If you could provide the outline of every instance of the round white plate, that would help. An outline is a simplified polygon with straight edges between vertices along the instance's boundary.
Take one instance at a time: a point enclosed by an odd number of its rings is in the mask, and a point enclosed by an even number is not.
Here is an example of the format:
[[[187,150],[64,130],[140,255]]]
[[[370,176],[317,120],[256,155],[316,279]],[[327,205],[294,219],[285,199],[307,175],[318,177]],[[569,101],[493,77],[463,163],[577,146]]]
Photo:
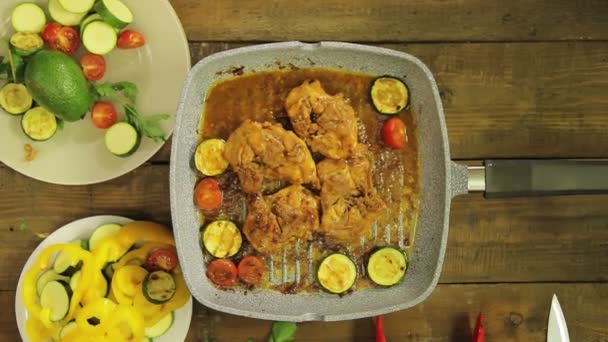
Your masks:
[[[46,142],[33,142],[24,135],[20,127],[20,116],[10,116],[0,109],[0,160],[13,169],[29,177],[50,183],[69,185],[80,185],[97,183],[118,177],[138,167],[150,158],[162,147],[162,143],[158,143],[143,137],[141,145],[136,153],[126,158],[116,157],[106,150],[103,141],[105,131],[94,127],[88,114],[83,120],[72,123],[65,123],[65,128],[57,132],[55,136]],[[137,108],[143,116],[166,112],[171,118],[160,123],[168,138],[173,130],[177,105],[183,82],[190,68],[190,55],[186,37],[178,17],[167,0],[123,0],[131,8],[135,18],[134,23],[127,27],[143,33],[147,44],[140,49],[124,50],[116,49],[106,56],[107,72],[102,82],[130,81],[136,83],[139,89]],[[14,32],[10,22],[10,15],[16,4],[27,2],[24,0],[0,0],[0,39],[7,41]],[[38,152],[36,158],[30,162],[25,161],[24,145],[30,143]],[[46,0],[27,0],[41,5],[46,10]],[[7,56],[6,47],[1,47],[0,55]]]
[[[133,220],[124,217],[116,216],[94,216],[72,222],[58,229],[41,242],[28,259],[21,273],[16,290],[15,307],[16,319],[21,337],[24,342],[30,341],[26,333],[25,326],[28,316],[27,311],[23,305],[22,300],[22,283],[25,272],[31,268],[42,251],[47,247],[54,244],[64,243],[78,239],[88,239],[95,228],[102,224],[109,223],[115,223],[124,224]],[[187,335],[191,320],[193,303],[192,299],[183,307],[175,311],[175,320],[173,325],[167,333],[160,337],[153,340],[156,342],[169,342],[184,341]]]

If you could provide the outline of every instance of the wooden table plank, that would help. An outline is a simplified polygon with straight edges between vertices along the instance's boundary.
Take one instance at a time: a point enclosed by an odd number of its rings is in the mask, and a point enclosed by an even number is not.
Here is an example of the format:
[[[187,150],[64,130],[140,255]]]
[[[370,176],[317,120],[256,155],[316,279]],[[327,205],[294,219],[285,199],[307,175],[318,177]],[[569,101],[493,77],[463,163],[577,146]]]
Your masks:
[[[588,196],[501,200],[485,200],[479,195],[468,195],[456,199],[452,207],[450,232],[446,260],[441,281],[445,283],[565,281],[608,281],[608,196]],[[5,167],[0,167],[0,192],[11,196],[0,196],[0,265],[0,290],[14,289],[22,266],[41,239],[63,224],[87,216],[102,214],[115,214],[170,223],[167,165],[147,165],[118,179],[94,186],[56,186],[30,180]],[[19,230],[20,223],[27,223],[25,231]]]
[[[608,39],[608,3],[602,0],[580,1],[558,0],[525,1],[476,0],[462,1],[455,0],[439,1],[364,0],[344,1],[339,0],[277,1],[255,0],[244,1],[238,0],[170,0],[181,20],[189,39],[203,41],[268,41],[301,40],[308,41],[331,40],[356,41],[471,41],[553,40]]]
[[[551,298],[553,293],[557,294],[564,312],[572,341],[606,341],[608,337],[608,327],[604,310],[608,304],[608,284],[556,284],[451,285],[439,285],[427,300],[414,308],[383,316],[388,341],[469,341],[474,319],[479,311],[483,312],[486,322],[487,341],[544,341]],[[208,310],[196,302],[192,322],[187,341],[204,341],[206,337],[214,337],[219,342],[243,342],[248,338],[258,341],[266,341],[270,330],[270,322],[240,317]],[[312,322],[299,324],[296,341],[333,341],[337,342],[356,341],[373,341],[375,331],[370,318],[340,322]],[[14,314],[0,315],[0,341],[15,341],[19,339]],[[13,307],[15,293],[11,291],[1,291],[0,296],[1,307]]]
[[[452,155],[456,159],[467,159],[531,157],[608,157],[608,96],[608,42],[559,43],[459,44],[393,44],[384,46],[417,55],[434,73],[440,89],[444,106]],[[242,44],[194,43],[190,45],[194,62],[214,52],[241,46]],[[154,160],[159,161],[169,161],[170,148],[167,144]]]

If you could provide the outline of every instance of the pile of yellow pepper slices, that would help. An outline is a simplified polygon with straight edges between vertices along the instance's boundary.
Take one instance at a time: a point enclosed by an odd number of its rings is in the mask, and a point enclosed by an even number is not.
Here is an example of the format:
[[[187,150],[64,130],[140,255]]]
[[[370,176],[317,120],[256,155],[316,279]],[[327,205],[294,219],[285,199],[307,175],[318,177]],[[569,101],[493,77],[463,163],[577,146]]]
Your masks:
[[[52,245],[44,250],[32,268],[26,273],[23,284],[23,303],[29,314],[26,326],[27,335],[33,342],[44,341],[57,336],[60,329],[74,318],[78,328],[69,332],[62,341],[142,341],[144,337],[144,328],[155,324],[169,313],[185,305],[190,300],[190,293],[186,286],[179,265],[172,272],[176,285],[176,293],[169,301],[162,304],[152,304],[143,295],[142,284],[148,272],[141,266],[152,251],[160,247],[175,249],[175,241],[169,229],[162,225],[144,221],[137,221],[126,224],[116,235],[106,238],[92,251],[87,251],[74,244],[64,244]],[[52,257],[59,251],[69,256],[74,264],[81,262],[81,276],[77,286],[73,291],[68,314],[62,321],[54,322],[50,321],[50,310],[42,307],[39,303],[36,286],[38,276],[51,266]],[[111,289],[109,298],[104,298],[102,269],[108,262],[114,262],[114,273],[111,280]],[[91,325],[89,318],[96,317],[99,324]]]

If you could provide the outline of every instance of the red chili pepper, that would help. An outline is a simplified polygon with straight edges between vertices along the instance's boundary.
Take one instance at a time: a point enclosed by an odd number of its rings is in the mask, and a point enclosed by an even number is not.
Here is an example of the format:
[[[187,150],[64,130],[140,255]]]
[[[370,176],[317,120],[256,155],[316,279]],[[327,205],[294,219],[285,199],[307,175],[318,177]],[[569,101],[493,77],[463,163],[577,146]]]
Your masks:
[[[381,316],[376,316],[375,320],[376,332],[376,342],[386,342],[386,338],[384,332]]]
[[[480,312],[477,317],[475,329],[473,334],[473,338],[472,341],[475,342],[484,342],[485,337],[485,333],[482,313]]]

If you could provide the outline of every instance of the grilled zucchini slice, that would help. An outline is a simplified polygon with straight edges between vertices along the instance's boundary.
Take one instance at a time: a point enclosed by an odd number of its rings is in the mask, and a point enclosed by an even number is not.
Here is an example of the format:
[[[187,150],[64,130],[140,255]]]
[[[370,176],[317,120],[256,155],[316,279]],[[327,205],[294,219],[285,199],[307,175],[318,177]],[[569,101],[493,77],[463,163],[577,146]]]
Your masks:
[[[343,293],[351,289],[355,283],[357,278],[357,269],[355,263],[346,255],[339,253],[335,253],[328,256],[322,260],[317,271],[317,279],[322,288],[330,293],[339,294]]]
[[[393,115],[397,114],[409,106],[409,89],[404,82],[397,78],[392,76],[382,76],[375,79],[371,88],[371,97],[373,105],[380,114],[387,115]]]
[[[375,283],[382,286],[392,286],[400,282],[404,277],[407,267],[407,262],[405,254],[399,249],[392,247],[383,247],[374,252],[369,258],[367,266],[367,272],[370,279]]]
[[[205,249],[213,256],[217,258],[227,258],[233,256],[240,250],[242,243],[242,236],[240,231],[233,222],[226,220],[219,220],[209,223],[203,231],[202,238]]]
[[[226,141],[219,139],[209,139],[200,143],[195,152],[195,166],[203,175],[210,176],[216,176],[222,174],[228,167],[228,161],[225,159],[223,154],[225,149]]]

